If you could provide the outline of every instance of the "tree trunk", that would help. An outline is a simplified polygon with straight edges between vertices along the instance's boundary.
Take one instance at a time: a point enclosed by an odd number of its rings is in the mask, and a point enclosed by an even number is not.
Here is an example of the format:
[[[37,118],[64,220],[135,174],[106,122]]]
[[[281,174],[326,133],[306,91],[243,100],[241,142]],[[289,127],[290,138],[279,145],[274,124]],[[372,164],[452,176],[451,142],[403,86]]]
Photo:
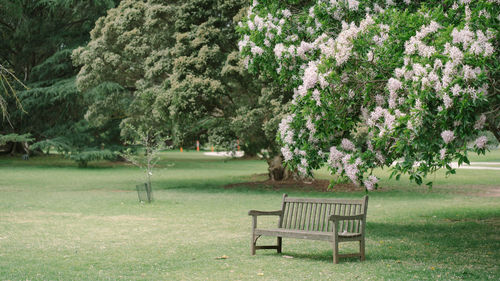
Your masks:
[[[10,145],[9,152],[11,156],[15,156],[17,154],[28,154],[29,156],[29,146],[27,142],[11,142]]]
[[[267,159],[268,165],[269,178],[273,181],[280,181],[287,180],[295,178],[296,173],[290,171],[283,166],[283,158],[280,154],[271,158]]]
[[[10,154],[11,156],[15,156],[17,148],[17,142],[13,142],[11,147]]]

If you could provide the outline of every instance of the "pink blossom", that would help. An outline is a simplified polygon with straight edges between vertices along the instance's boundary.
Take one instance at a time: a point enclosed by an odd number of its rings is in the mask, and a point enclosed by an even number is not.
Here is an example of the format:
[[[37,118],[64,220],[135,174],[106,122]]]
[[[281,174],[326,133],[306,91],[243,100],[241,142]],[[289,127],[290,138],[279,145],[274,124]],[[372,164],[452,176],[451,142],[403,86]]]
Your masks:
[[[446,148],[444,148],[440,150],[440,159],[443,160],[445,159],[446,155]]]
[[[381,163],[385,163],[385,158],[381,152],[382,151],[376,151],[376,155],[375,153],[376,158],[379,162],[379,163],[383,164]]]
[[[363,182],[367,190],[373,190],[376,183],[378,182],[378,178],[372,175],[371,175],[364,181]]]
[[[393,129],[395,120],[396,117],[393,115],[388,112],[390,111],[385,111],[384,118],[385,119],[384,124],[389,130]]]
[[[333,145],[330,149],[330,157],[329,157],[331,162],[334,163],[338,162],[340,160],[344,157],[344,154],[340,151],[334,146]]]
[[[320,93],[318,89],[315,89],[312,94],[313,99],[316,101],[316,105],[319,106],[321,106],[321,100]]]
[[[355,147],[353,143],[349,140],[345,138],[343,140],[342,138],[341,146],[344,150],[349,151],[354,151],[355,149]]]
[[[276,46],[274,48],[274,52],[276,57],[279,59],[281,58],[283,53],[286,49],[282,43],[278,43],[280,44],[276,44]]]
[[[449,95],[445,93],[443,96],[443,101],[446,109],[450,108],[452,106],[453,102],[453,100],[448,96]]]
[[[350,10],[357,11],[359,6],[359,1],[355,0],[347,0],[348,4],[349,11]]]
[[[349,89],[348,94],[349,98],[354,98],[355,94],[355,92],[351,89]]]
[[[283,147],[282,146],[281,151],[282,153],[285,161],[289,161],[293,159],[293,154],[290,150],[288,146],[287,145]]]
[[[304,59],[305,59],[305,53],[314,48],[313,44],[303,41],[302,41],[300,45],[297,49],[297,55]]]
[[[404,67],[402,68],[396,68],[395,71],[395,76],[398,78],[402,78],[400,77],[404,76],[405,72],[405,68]]]
[[[441,136],[444,142],[447,144],[451,142],[455,139],[454,132],[449,130],[446,130],[441,133]]]
[[[428,46],[423,44],[419,44],[418,47],[418,51],[419,55],[423,57],[430,58],[436,51],[435,47],[431,46]]]
[[[481,149],[484,148],[488,141],[487,137],[485,136],[481,136],[475,140],[475,145],[479,148]]]
[[[385,103],[385,99],[384,96],[383,96],[379,94],[378,93],[375,97],[375,101],[376,103],[379,107],[383,105]]]
[[[327,75],[328,77],[328,73],[322,73],[318,75],[318,77],[319,83],[322,89],[324,89],[329,86],[329,84],[327,80],[326,79]]]
[[[474,126],[474,129],[478,130],[482,130],[486,121],[486,117],[485,114],[481,114],[481,116],[479,118],[476,122]]]
[[[282,119],[279,125],[278,131],[279,131],[281,139],[286,143],[291,144],[293,143],[293,137],[294,133],[292,129],[291,131],[290,125],[293,121],[294,115],[288,115],[288,116]]]
[[[347,164],[344,169],[346,173],[346,174],[353,183],[358,184],[358,178],[357,174],[359,173],[359,170],[356,165],[351,164]]]
[[[388,81],[387,86],[389,90],[390,93],[393,93],[402,88],[402,83],[398,80],[394,78],[390,78]]]
[[[299,166],[298,164],[297,169],[300,175],[304,176],[307,175],[307,170],[304,166],[300,165]]]
[[[282,11],[282,13],[285,18],[289,18],[292,14],[291,13],[288,9],[286,9]]]
[[[440,59],[436,59],[434,62],[434,66],[433,67],[434,69],[438,69],[442,68],[443,64],[441,60]]]
[[[446,47],[450,45],[445,45],[445,54],[448,54],[453,61],[457,63],[461,62],[464,56],[460,49],[454,46],[453,46],[446,48]]]
[[[469,80],[476,79],[476,72],[478,71],[473,70],[471,66],[467,65],[464,65],[463,68],[464,78],[465,80]],[[480,73],[480,70],[479,71]]]
[[[257,55],[262,55],[264,51],[261,47],[255,46],[254,45],[251,49],[252,54]]]
[[[453,44],[457,44],[462,43],[465,49],[474,39],[474,34],[469,28],[467,24],[463,29],[459,31],[455,28],[453,30],[451,34],[453,39]]]
[[[373,61],[374,56],[373,51],[370,50],[367,54],[367,57],[368,61]]]
[[[461,87],[457,84],[455,84],[451,89],[451,91],[453,95],[453,96],[457,96],[461,94],[459,93],[463,91],[462,90]]]
[[[316,128],[310,117],[308,117],[306,122],[306,126],[309,131],[310,135],[314,135],[316,132]]]
[[[303,80],[303,86],[304,86],[306,90],[311,88],[315,86],[315,85],[318,81],[318,73],[317,62],[309,62],[307,67],[305,70]]]

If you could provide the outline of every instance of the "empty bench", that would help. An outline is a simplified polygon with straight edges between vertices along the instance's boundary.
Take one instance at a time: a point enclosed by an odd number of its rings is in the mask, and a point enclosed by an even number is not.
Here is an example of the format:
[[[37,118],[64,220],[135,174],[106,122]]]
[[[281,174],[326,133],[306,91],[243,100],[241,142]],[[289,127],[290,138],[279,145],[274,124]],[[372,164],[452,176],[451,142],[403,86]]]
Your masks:
[[[333,250],[333,263],[339,263],[339,258],[348,257],[359,257],[362,262],[365,258],[365,229],[368,195],[359,200],[341,199],[297,198],[289,197],[284,193],[281,209],[276,211],[262,211],[252,210],[248,212],[252,219],[251,254],[255,255],[257,249],[276,249],[279,254],[282,250],[282,238],[286,237],[303,239],[327,241],[331,243]],[[359,253],[339,255],[338,244],[347,241],[359,241],[360,247]],[[258,216],[279,216],[277,228],[271,229],[258,228],[257,223]],[[256,246],[257,239],[262,236],[270,236],[277,237],[277,245]]]

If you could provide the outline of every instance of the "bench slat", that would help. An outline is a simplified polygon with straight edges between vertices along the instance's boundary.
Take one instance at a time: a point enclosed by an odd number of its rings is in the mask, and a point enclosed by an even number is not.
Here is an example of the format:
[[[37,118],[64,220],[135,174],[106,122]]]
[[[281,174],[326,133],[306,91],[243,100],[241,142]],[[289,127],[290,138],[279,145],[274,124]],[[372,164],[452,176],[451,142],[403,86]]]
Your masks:
[[[291,203],[307,202],[312,203],[323,203],[328,204],[326,203],[333,204],[363,204],[365,200],[355,199],[337,199],[317,198],[306,198],[290,197],[286,197],[284,202]]]
[[[309,204],[309,219],[307,221],[307,230],[310,230],[311,228],[311,218],[313,206],[315,204],[310,203],[312,204]]]
[[[305,212],[307,207],[307,203],[301,203],[301,210],[300,212],[298,225],[297,229],[302,230],[305,223],[303,223],[303,219],[305,218]]]
[[[289,209],[289,204],[285,204],[283,201],[284,206],[283,219],[281,223],[280,227],[285,228],[286,228],[287,220]]]
[[[262,235],[280,237],[288,237],[304,239],[320,240],[331,241],[333,240],[333,236],[331,232],[311,231],[298,230],[288,229],[255,229],[255,233],[258,235]],[[360,237],[362,235],[359,233],[339,233],[338,238],[339,236],[339,241],[355,239]]]
[[[294,203],[290,204],[290,214],[288,223],[286,228],[291,228],[292,224],[293,215],[294,209],[294,204],[292,204]]]

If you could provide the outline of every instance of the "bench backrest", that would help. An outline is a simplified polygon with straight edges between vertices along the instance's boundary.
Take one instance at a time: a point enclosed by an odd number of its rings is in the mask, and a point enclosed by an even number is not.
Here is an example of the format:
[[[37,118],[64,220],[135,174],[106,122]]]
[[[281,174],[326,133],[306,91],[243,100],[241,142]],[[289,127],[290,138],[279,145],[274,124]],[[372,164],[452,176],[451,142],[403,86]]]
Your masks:
[[[354,215],[363,214],[366,219],[366,215],[368,196],[365,196],[361,199],[331,199],[309,198],[297,198],[289,197],[284,193],[282,205],[283,216],[279,222],[279,228],[290,229],[312,231],[333,232],[333,224],[329,219],[330,215]],[[347,231],[348,232],[362,232],[364,226],[360,220],[346,220],[339,222],[339,232]]]

